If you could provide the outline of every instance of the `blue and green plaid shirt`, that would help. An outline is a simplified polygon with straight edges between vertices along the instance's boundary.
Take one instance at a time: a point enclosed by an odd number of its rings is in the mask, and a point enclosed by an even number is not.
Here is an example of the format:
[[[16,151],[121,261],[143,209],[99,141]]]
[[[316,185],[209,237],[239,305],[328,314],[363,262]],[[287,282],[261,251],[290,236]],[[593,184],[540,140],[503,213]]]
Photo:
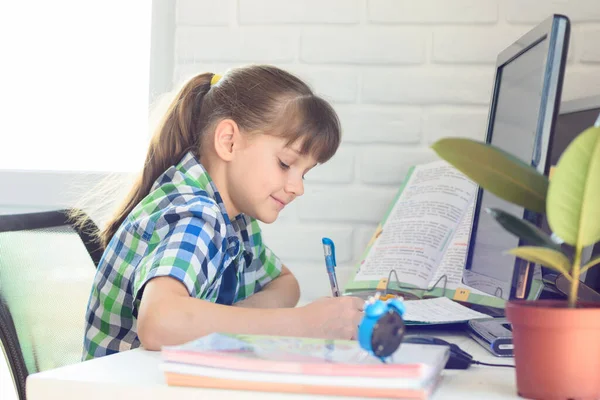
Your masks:
[[[281,273],[282,263],[263,243],[260,228],[257,221],[242,214],[230,221],[220,194],[206,171],[193,154],[187,153],[177,166],[171,167],[157,179],[148,195],[132,211],[117,231],[105,250],[96,274],[87,309],[83,359],[90,359],[138,347],[140,343],[137,333],[137,316],[144,285],[154,277],[169,276],[183,283],[191,296],[217,303],[230,305],[255,293]]]

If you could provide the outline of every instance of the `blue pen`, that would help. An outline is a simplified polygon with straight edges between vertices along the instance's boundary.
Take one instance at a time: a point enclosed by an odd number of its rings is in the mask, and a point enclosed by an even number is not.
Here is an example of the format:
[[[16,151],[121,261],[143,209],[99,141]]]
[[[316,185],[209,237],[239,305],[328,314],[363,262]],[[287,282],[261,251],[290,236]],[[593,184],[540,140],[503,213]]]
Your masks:
[[[322,242],[324,250],[324,253],[327,271],[329,276],[330,284],[332,291],[333,297],[339,297],[340,293],[337,281],[335,270],[336,265],[335,252],[335,248],[334,244],[332,240],[328,238],[322,238]]]

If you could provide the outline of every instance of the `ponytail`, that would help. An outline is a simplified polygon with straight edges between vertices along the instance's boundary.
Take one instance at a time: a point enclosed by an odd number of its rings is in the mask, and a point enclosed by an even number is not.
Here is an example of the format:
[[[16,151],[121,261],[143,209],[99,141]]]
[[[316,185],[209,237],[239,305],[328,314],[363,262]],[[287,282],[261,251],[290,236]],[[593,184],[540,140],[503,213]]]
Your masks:
[[[105,248],[116,231],[136,205],[149,194],[151,188],[156,179],[170,167],[177,164],[186,152],[193,150],[196,155],[200,144],[201,125],[199,118],[204,97],[210,88],[211,80],[214,74],[208,73],[196,76],[184,85],[170,105],[165,115],[159,124],[151,140],[146,157],[143,171],[137,179],[128,195],[100,234],[100,241]]]
[[[217,75],[210,73],[200,74],[191,79],[179,92],[161,121],[150,143],[143,170],[125,199],[99,236],[100,242],[106,247],[122,223],[136,206],[147,196],[158,177],[170,167],[177,164],[187,151],[192,151],[201,162],[201,147],[205,134],[219,121],[226,118],[232,119],[245,134],[262,134],[275,135],[285,138],[288,144],[297,142],[302,144],[301,154],[312,154],[319,163],[327,161],[336,151],[340,142],[341,130],[338,118],[334,110],[326,101],[314,94],[305,83],[293,75],[274,66],[262,65],[252,65],[228,70],[222,79]]]

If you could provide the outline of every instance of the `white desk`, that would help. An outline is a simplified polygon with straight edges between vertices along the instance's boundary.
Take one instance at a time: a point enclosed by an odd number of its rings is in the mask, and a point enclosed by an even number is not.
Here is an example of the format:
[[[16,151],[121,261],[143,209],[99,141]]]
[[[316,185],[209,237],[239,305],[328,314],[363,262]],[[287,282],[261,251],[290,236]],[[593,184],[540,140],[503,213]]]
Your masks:
[[[27,380],[27,400],[77,399],[96,400],[142,398],[146,400],[163,399],[230,399],[234,400],[251,399],[304,399],[309,398],[339,400],[344,397],[332,397],[297,394],[289,394],[176,387],[167,387],[162,373],[159,369],[160,353],[137,349],[32,375]],[[516,393],[515,372],[513,368],[472,366],[467,370],[444,370],[443,379],[432,399],[477,399],[496,400],[519,399]],[[471,339],[463,335],[433,332],[428,333],[455,343],[479,361],[502,364],[513,363],[513,358],[496,358]]]

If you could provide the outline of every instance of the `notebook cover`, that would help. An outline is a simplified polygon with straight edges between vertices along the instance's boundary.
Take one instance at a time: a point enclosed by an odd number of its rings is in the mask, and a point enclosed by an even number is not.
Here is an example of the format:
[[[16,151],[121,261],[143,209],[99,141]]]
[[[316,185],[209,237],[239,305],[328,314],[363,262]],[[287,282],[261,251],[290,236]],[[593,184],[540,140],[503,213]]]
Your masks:
[[[273,383],[340,387],[351,388],[406,389],[420,389],[429,385],[431,381],[438,377],[442,369],[441,367],[432,371],[427,376],[414,378],[402,377],[379,377],[345,376],[298,374],[274,372],[239,370],[169,362],[162,362],[159,367],[165,373],[222,379],[232,379],[251,382]]]
[[[361,348],[357,341],[316,339],[278,336],[244,335],[215,333],[178,346],[164,346],[161,353],[164,361],[235,370],[317,375],[388,378],[424,378],[431,375],[447,359],[446,348],[435,346],[426,346],[418,344],[403,344],[393,356],[387,359],[385,364]]]
[[[393,389],[345,387],[334,386],[316,385],[295,384],[271,382],[255,382],[232,379],[226,379],[179,374],[166,372],[165,377],[167,384],[171,386],[179,386],[203,388],[270,392],[311,394],[375,398],[414,399],[427,399],[438,385],[439,379],[427,388],[419,389]]]

